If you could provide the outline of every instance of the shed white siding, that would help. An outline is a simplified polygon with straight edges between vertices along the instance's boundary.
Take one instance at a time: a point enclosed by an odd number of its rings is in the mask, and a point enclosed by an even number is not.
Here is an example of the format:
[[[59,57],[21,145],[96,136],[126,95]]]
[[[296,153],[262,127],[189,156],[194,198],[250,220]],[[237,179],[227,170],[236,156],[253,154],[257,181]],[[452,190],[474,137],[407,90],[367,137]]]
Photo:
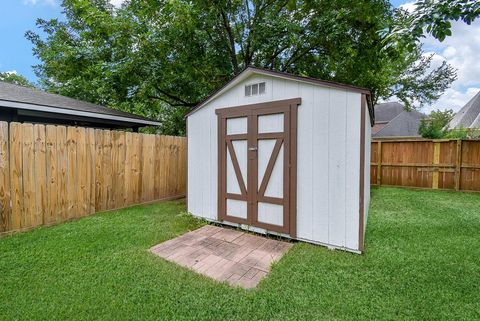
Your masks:
[[[371,183],[370,178],[371,164],[370,166],[371,160],[371,120],[370,115],[368,111],[368,107],[366,105],[367,111],[366,109],[365,126],[365,162],[364,164],[365,168],[364,187],[365,185],[364,192],[364,230],[367,225],[368,212],[370,203],[370,185]]]
[[[254,74],[211,101],[188,117],[188,211],[196,216],[215,221],[217,217],[217,172],[218,155],[217,118],[214,109],[278,100],[301,97],[302,101],[298,108],[297,169],[297,238],[303,240],[355,251],[359,249],[360,142],[361,118],[361,94],[344,89],[331,88],[293,80]],[[266,81],[266,93],[262,95],[245,97],[244,84]],[[365,157],[365,220],[367,215],[369,195],[369,165],[370,153],[367,149]],[[367,112],[366,127],[366,146],[370,146],[370,125]]]

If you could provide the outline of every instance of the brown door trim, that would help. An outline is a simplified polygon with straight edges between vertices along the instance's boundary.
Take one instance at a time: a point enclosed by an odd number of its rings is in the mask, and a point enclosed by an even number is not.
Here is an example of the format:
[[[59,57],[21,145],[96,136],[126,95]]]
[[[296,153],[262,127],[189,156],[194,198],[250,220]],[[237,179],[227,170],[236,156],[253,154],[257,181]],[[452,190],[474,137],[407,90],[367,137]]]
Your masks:
[[[298,109],[298,105],[302,102],[296,103],[291,101],[290,106],[291,111],[290,116],[290,141],[292,142],[292,146],[290,148],[290,176],[290,185],[289,183],[290,191],[290,231],[290,235],[293,239],[297,237],[297,219],[296,215],[297,203],[297,143]]]
[[[297,109],[301,102],[301,98],[291,99],[217,109],[216,113],[218,117],[218,206],[218,216],[220,221],[228,220],[235,223],[246,224],[290,235],[292,239],[296,237],[296,194],[297,170],[296,166],[297,148]],[[264,195],[269,180],[283,142],[284,148],[284,185],[283,198],[269,197]],[[283,205],[284,213],[282,226],[259,222],[257,214],[258,207],[257,202],[262,202]],[[257,147],[259,139],[277,139],[269,161],[262,182],[258,182],[258,170]],[[258,133],[258,116],[271,114],[284,113],[284,131],[273,133]],[[247,152],[248,170],[246,185],[242,178],[238,162],[232,144],[232,140],[246,140],[249,148]],[[226,155],[227,149],[230,154],[242,195],[226,192]],[[226,199],[248,200],[247,219],[229,216],[226,212]],[[248,126],[246,134],[226,135],[226,128],[227,118],[247,117]]]
[[[248,110],[263,109],[269,110],[270,109],[277,109],[281,106],[288,106],[295,105],[297,106],[301,104],[301,98],[294,98],[292,99],[280,100],[253,104],[243,105],[225,108],[216,109],[215,112],[218,115],[226,115],[230,118],[231,117],[240,117],[245,116],[245,112]]]
[[[218,117],[218,126],[217,130],[218,136],[218,179],[217,193],[218,193],[217,199],[218,209],[217,207],[218,214],[217,214],[219,221],[225,220],[226,208],[226,187],[220,184],[220,179],[226,176],[226,143],[221,133],[226,133],[226,118]]]
[[[252,108],[246,108],[248,115],[248,124],[247,128],[248,134],[248,143],[247,147],[248,149],[247,153],[248,171],[248,213],[247,218],[250,225],[254,225],[254,220],[255,214],[257,210],[256,201],[256,192],[258,176],[258,167],[255,163],[257,160],[257,150],[258,146],[256,137],[258,126],[258,117],[252,115]]]

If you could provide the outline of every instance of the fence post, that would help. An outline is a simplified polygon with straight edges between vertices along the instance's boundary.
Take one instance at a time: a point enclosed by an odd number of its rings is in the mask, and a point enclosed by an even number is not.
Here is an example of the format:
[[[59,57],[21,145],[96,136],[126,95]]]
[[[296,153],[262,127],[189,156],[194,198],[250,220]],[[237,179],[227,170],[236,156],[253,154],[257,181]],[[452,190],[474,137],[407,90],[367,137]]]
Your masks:
[[[434,142],[434,146],[433,163],[434,165],[438,165],[440,162],[440,142]],[[439,169],[434,167],[433,169],[432,180],[432,189],[438,189],[439,175]]]
[[[460,138],[458,141],[457,139],[456,159],[455,179],[455,190],[458,191],[460,190],[461,174],[462,153],[462,141]]]
[[[382,175],[381,176],[382,166],[382,142],[378,140],[377,145],[377,185],[379,186],[381,185]]]

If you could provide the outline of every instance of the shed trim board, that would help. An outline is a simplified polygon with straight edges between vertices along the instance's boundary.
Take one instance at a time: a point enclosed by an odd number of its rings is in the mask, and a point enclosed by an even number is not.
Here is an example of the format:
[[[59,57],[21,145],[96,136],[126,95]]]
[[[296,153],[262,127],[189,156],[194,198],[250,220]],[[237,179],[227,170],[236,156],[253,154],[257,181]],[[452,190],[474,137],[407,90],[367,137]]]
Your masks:
[[[209,221],[234,226],[258,233],[271,234],[356,253],[364,252],[364,236],[370,197],[369,180],[365,173],[369,170],[370,154],[367,149],[370,142],[370,127],[373,116],[370,104],[370,94],[349,87],[327,86],[321,82],[310,82],[251,68],[249,72],[214,95],[187,116],[188,162],[188,210],[192,215]],[[245,93],[244,84],[265,82],[265,93],[250,97]],[[259,217],[265,218],[267,214],[275,217],[275,222],[258,221]],[[287,141],[297,147],[285,149]],[[266,184],[271,174],[275,183]],[[257,159],[253,163],[250,157],[256,154]],[[285,167],[290,171],[286,176]],[[264,152],[260,153],[262,143]],[[278,176],[283,169],[283,176]]]
[[[360,166],[359,195],[359,251],[363,253],[364,247],[364,217],[365,191],[364,193],[365,185],[365,133],[366,101],[366,96],[362,93],[361,104],[361,109],[360,146]]]

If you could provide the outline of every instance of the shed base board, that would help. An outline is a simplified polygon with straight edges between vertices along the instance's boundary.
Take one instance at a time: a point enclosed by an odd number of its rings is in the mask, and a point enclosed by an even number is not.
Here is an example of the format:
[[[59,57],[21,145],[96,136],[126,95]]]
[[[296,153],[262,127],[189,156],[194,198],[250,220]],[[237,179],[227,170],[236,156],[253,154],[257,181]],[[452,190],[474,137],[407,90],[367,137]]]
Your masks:
[[[338,246],[322,242],[306,239],[298,237],[297,238],[293,238],[286,234],[270,231],[265,229],[252,226],[225,221],[221,222],[220,221],[199,216],[189,213],[194,217],[205,220],[212,223],[220,224],[234,227],[260,234],[277,236],[285,238],[299,241],[313,244],[325,247],[329,249],[338,250],[344,251],[357,254],[362,254],[362,252],[357,249],[353,249],[345,247]]]

